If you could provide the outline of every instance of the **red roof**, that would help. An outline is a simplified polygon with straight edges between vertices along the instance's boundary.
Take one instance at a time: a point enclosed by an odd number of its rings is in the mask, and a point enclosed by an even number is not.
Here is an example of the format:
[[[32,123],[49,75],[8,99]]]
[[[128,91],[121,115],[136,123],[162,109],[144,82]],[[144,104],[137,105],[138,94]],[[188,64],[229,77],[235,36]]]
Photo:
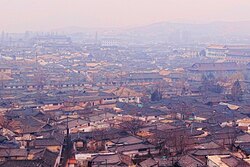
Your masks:
[[[68,160],[68,164],[77,164],[77,163],[76,159],[72,159],[74,158]]]

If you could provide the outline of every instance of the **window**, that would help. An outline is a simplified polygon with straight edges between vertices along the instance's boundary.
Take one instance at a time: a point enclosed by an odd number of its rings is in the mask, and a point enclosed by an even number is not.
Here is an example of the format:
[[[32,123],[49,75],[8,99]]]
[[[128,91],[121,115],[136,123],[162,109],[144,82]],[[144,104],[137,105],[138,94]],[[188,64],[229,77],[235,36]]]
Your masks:
[[[147,151],[147,148],[141,148],[143,149],[138,149],[139,152]]]

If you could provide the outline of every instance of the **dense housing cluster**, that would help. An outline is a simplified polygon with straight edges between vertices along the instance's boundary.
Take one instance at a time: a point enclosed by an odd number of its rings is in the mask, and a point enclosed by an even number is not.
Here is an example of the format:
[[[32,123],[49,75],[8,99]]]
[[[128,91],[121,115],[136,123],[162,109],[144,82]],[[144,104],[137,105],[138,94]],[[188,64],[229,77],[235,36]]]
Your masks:
[[[107,37],[99,39],[81,41],[69,36],[54,34],[31,34],[27,33],[19,40],[2,33],[0,49],[0,167],[55,167],[59,166],[78,167],[112,166],[165,167],[245,167],[250,166],[250,95],[250,66],[249,61],[250,49],[249,45],[187,45],[183,44],[177,45],[166,43],[144,44],[130,43],[123,39]]]

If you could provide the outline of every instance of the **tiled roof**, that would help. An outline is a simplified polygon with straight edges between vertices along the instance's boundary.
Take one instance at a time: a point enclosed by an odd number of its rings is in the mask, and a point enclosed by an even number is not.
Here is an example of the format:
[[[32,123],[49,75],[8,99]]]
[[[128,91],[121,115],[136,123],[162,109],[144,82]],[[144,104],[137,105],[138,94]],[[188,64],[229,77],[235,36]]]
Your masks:
[[[143,141],[143,140],[138,138],[138,137],[131,136],[127,136],[125,137],[124,137],[116,139],[111,140],[113,143],[118,144],[133,144],[142,143]]]
[[[0,157],[25,157],[23,158],[27,157],[28,153],[26,149],[14,149],[10,148],[12,149],[0,149]]]
[[[112,165],[121,163],[121,162],[120,158],[118,154],[108,154],[106,155],[98,155],[92,159],[92,163],[97,164],[105,164]]]
[[[30,160],[9,160],[5,162],[4,161],[1,165],[0,163],[0,167],[39,167],[41,166],[39,162],[38,161]]]
[[[137,144],[132,144],[119,146],[113,147],[108,150],[112,151],[123,152],[130,151],[134,150],[143,149],[155,148],[155,146],[151,144],[146,144],[141,143]]]
[[[180,166],[191,167],[204,166],[205,164],[200,160],[191,155],[184,155],[186,156],[182,156],[179,161],[180,162],[178,162]]]
[[[119,87],[121,88],[117,88],[106,91],[109,93],[112,93],[119,97],[141,97],[142,95],[141,93],[137,93],[137,92],[131,89],[123,87]]]
[[[192,154],[197,156],[201,156],[214,155],[228,155],[229,153],[229,151],[222,149],[218,149],[219,148],[215,149],[206,149],[204,150],[200,149],[193,152]]]
[[[153,158],[149,158],[145,160],[140,163],[140,166],[143,167],[152,167],[158,164],[157,163]]]
[[[191,66],[193,67],[188,68],[188,70],[193,71],[234,71],[243,70],[244,66],[240,66],[237,64],[233,62],[226,62],[222,63],[197,63],[193,65]]]

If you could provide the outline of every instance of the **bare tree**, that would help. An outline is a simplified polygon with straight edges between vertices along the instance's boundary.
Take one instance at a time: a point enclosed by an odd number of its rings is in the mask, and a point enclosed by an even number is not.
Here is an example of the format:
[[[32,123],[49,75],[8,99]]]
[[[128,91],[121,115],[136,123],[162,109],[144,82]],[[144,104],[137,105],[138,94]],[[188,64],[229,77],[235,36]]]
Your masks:
[[[4,128],[7,128],[9,124],[10,120],[9,122],[2,114],[0,117],[0,126]]]
[[[161,100],[163,95],[162,94],[161,90],[158,88],[151,94],[151,101],[160,101]]]
[[[139,129],[143,127],[144,123],[144,122],[138,119],[133,119],[130,121],[126,121],[122,122],[119,126],[121,126],[119,127],[126,131],[132,134],[133,135],[135,135],[139,130]]]
[[[228,138],[228,143],[229,141],[228,145],[229,143],[229,148],[232,152],[236,139],[237,141],[237,131],[234,127],[234,130],[233,128],[231,132],[229,128],[228,130],[228,134],[227,132]]]
[[[100,151],[105,149],[105,141],[107,136],[105,134],[105,130],[99,129],[98,129],[94,131],[93,130],[92,137],[94,141],[93,142],[95,146],[92,151],[94,150],[95,152],[96,150]]]
[[[242,99],[243,93],[239,80],[236,80],[233,85],[231,91],[232,99],[235,101],[241,101]]]
[[[166,156],[170,158],[172,162],[172,166],[176,166],[180,160],[182,156],[184,156],[186,153],[188,142],[189,137],[187,132],[184,127],[182,129],[167,131],[168,132],[161,131],[157,132],[154,136],[153,135],[152,142],[158,145],[160,152],[161,155]]]

